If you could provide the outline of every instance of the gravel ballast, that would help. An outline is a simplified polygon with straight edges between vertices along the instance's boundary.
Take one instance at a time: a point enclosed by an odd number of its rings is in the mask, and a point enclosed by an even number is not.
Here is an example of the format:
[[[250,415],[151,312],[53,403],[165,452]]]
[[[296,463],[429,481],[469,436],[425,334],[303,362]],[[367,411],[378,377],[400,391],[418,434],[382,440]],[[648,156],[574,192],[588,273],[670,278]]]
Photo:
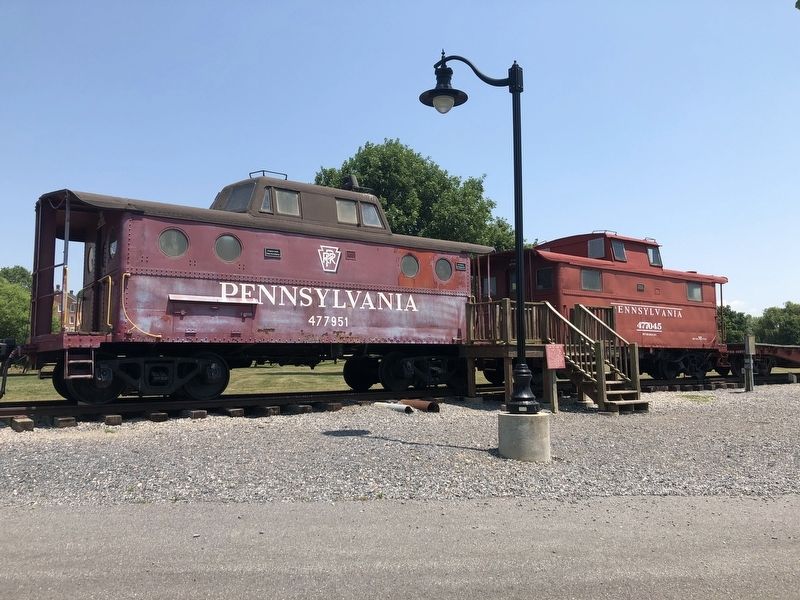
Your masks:
[[[800,384],[757,387],[755,391],[727,390],[649,393],[650,412],[615,416],[600,415],[565,402],[560,413],[551,417],[552,464],[533,464],[502,459],[497,453],[497,402],[454,402],[442,404],[441,412],[405,414],[377,406],[348,406],[336,412],[254,418],[211,417],[202,420],[174,419],[160,424],[137,419],[112,427],[99,423],[82,423],[70,429],[40,428],[19,434],[6,425],[0,426],[0,506],[105,505],[168,502],[292,502],[388,499],[409,500],[442,500],[510,497],[574,502],[612,496],[742,496],[771,497],[800,492]]]

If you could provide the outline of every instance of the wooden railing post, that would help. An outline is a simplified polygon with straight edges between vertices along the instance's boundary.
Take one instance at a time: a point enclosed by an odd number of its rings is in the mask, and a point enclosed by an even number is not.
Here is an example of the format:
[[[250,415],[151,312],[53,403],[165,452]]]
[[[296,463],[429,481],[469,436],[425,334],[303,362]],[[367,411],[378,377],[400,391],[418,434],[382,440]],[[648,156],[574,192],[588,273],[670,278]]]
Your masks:
[[[502,298],[502,328],[501,332],[502,340],[505,344],[510,344],[514,338],[513,331],[514,331],[512,315],[511,300],[510,298]],[[516,318],[521,318],[518,314]]]
[[[641,393],[639,362],[638,349],[638,344],[634,343],[629,344],[630,356],[630,364],[631,378],[636,390]]]
[[[605,364],[603,346],[602,341],[597,341],[594,343],[595,365],[595,372],[597,396],[596,403],[601,411],[605,411],[606,393],[606,385]]]

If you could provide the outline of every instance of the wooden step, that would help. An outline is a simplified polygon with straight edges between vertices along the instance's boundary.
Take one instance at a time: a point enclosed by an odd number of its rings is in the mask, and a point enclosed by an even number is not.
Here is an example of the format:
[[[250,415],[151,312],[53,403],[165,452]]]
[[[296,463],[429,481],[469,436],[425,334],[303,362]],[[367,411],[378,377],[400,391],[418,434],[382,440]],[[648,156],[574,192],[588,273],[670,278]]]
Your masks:
[[[629,405],[642,403],[649,404],[649,400],[643,400],[638,398],[636,399],[619,399],[607,400],[605,404],[625,405]]]
[[[606,390],[606,397],[618,397],[621,401],[626,396],[630,396],[634,397],[638,400],[640,397],[638,390],[624,389],[615,390]]]
[[[617,413],[630,413],[649,412],[649,401],[645,400],[608,400],[605,404],[605,408],[606,412]]]

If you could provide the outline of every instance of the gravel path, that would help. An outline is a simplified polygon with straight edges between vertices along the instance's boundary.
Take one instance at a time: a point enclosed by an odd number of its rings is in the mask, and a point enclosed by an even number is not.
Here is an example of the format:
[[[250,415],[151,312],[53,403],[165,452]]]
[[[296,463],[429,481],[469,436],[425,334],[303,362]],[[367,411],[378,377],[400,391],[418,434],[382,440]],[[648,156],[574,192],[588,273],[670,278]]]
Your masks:
[[[175,419],[165,423],[130,421],[117,428],[89,422],[67,429],[40,428],[22,435],[0,425],[0,506],[106,505],[161,502],[289,502],[388,499],[440,500],[512,497],[573,502],[607,496],[775,496],[800,493],[800,385],[761,386],[749,394],[736,390],[648,394],[650,413],[613,417],[591,414],[564,403],[566,410],[551,418],[552,463],[545,465],[509,461],[497,456],[497,403],[447,403],[440,412],[408,415],[374,406],[349,406],[338,412],[250,419],[215,416],[202,420]]]

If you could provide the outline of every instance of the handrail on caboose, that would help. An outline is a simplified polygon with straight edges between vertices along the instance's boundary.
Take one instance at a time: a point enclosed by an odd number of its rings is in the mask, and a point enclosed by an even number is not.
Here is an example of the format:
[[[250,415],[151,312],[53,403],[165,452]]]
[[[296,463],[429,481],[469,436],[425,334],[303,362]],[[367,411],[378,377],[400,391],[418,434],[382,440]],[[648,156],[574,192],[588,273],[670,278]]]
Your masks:
[[[576,326],[602,345],[604,353],[604,359],[618,375],[633,383],[636,388],[640,390],[638,358],[638,346],[629,342],[599,317],[589,308],[581,304],[576,304],[573,313],[573,320]]]
[[[632,383],[638,390],[638,349],[636,344],[630,344],[588,310],[584,308],[586,314],[580,327],[572,323],[547,301],[525,303],[525,326],[526,344],[559,344],[564,346],[565,357],[572,366],[586,377],[604,388],[605,370],[607,365],[615,372]],[[509,298],[494,301],[471,303],[467,304],[467,343],[474,345],[511,345],[515,343],[516,319],[516,309]]]

